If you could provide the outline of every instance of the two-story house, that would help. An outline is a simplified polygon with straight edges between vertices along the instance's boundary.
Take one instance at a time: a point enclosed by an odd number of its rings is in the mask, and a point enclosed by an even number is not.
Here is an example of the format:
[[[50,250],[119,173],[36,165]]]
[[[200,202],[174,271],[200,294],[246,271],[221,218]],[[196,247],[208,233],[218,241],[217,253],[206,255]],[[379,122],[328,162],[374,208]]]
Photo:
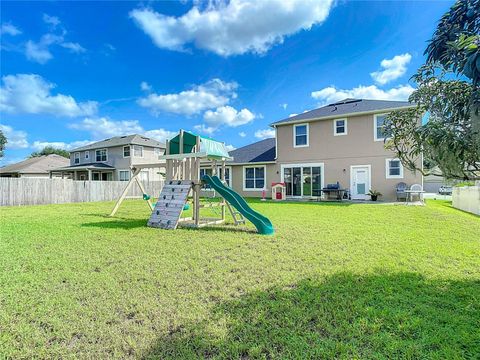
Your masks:
[[[52,173],[68,174],[75,180],[80,180],[109,181],[113,180],[128,181],[131,176],[131,166],[137,164],[158,162],[158,156],[165,154],[165,144],[153,139],[137,134],[125,136],[117,136],[74,149],[70,151],[70,166],[59,168],[52,170]],[[162,166],[157,169],[142,170],[140,174],[140,179],[154,181],[161,180],[163,177]]]
[[[294,198],[320,197],[322,188],[329,184],[339,183],[341,188],[348,189],[352,199],[369,199],[367,194],[370,189],[379,190],[383,195],[382,200],[394,200],[396,196],[395,188],[400,181],[409,185],[422,183],[423,179],[420,173],[414,173],[404,168],[393,152],[385,149],[384,142],[386,135],[383,130],[386,115],[392,110],[413,107],[411,103],[400,101],[346,99],[342,101],[272,123],[276,133],[275,139],[266,139],[230,152],[234,160],[230,165],[233,188],[245,196],[261,196],[264,190],[268,196],[272,182],[284,182],[286,186],[286,196]]]

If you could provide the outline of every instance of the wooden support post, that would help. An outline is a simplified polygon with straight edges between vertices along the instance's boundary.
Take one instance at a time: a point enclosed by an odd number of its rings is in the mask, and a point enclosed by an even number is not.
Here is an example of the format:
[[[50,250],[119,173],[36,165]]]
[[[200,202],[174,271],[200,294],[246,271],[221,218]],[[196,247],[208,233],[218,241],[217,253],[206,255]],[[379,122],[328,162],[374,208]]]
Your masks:
[[[124,200],[128,192],[128,191],[135,180],[136,176],[140,173],[141,169],[136,169],[135,171],[121,195],[117,201],[112,211],[109,216],[114,216],[116,213],[118,209]]]

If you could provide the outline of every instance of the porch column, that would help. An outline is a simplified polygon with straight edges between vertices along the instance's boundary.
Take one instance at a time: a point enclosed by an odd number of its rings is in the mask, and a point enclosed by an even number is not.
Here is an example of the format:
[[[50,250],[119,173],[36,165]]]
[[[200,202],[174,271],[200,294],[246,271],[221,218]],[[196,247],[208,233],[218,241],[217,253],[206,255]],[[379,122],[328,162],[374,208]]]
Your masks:
[[[91,169],[87,169],[88,171],[88,181],[90,182],[92,179],[92,170]]]
[[[74,170],[73,180],[77,180],[77,172],[78,171]]]

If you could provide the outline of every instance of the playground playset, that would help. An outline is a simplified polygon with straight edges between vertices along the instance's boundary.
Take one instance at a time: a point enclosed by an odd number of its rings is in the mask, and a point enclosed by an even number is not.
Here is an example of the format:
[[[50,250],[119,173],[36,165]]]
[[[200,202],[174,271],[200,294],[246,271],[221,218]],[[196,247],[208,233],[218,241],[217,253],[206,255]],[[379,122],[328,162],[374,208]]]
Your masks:
[[[224,223],[227,208],[233,219],[235,225],[245,224],[245,218],[254,224],[260,234],[274,234],[274,228],[269,219],[251,208],[245,200],[236,192],[225,184],[225,162],[231,159],[223,143],[181,130],[179,134],[166,143],[166,154],[159,157],[159,163],[139,164],[132,167],[133,173],[131,178],[115,205],[110,216],[114,216],[127,194],[131,186],[135,183],[140,187],[144,199],[152,211],[150,218],[147,222],[147,226],[173,230],[180,226],[199,228],[212,225]],[[155,205],[151,200],[151,196],[147,194],[139,178],[141,169],[158,168],[165,165],[166,173],[166,181]],[[217,192],[221,197],[218,201],[201,202],[201,191],[204,186],[209,186]],[[201,208],[220,207],[220,218],[201,217]],[[200,168],[211,167],[213,176],[206,175],[200,178]],[[192,204],[192,217],[182,217],[182,212],[189,209],[189,200]],[[220,177],[216,174],[221,166]]]

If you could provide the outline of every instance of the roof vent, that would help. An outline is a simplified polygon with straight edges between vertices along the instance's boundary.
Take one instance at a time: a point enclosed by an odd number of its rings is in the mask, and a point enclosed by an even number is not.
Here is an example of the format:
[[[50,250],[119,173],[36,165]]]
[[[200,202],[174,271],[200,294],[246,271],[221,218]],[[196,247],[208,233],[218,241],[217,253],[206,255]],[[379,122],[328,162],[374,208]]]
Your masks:
[[[359,99],[347,98],[348,99],[341,100],[341,101],[330,104],[327,106],[332,106],[348,104],[361,102],[363,100]]]

